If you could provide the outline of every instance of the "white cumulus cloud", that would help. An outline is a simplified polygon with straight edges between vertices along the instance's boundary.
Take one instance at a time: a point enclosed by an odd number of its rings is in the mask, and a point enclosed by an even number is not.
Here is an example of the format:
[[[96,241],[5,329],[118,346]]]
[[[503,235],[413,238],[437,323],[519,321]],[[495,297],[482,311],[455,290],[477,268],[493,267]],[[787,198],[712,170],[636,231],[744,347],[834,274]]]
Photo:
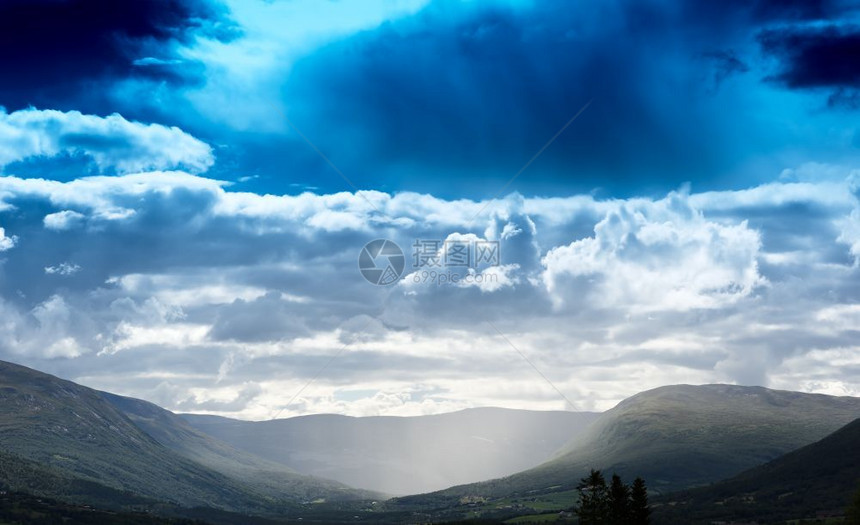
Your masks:
[[[628,202],[604,217],[594,228],[594,236],[549,250],[543,261],[545,266],[544,278],[547,289],[558,303],[571,299],[570,295],[584,294],[589,304],[605,307],[632,307],[639,310],[684,310],[692,308],[714,308],[726,305],[748,295],[765,281],[759,272],[757,260],[761,246],[760,236],[743,221],[729,225],[708,221],[701,212],[690,205],[685,194],[674,193],[657,202],[644,200]]]
[[[210,146],[177,128],[129,121],[117,114],[104,117],[83,114],[76,111],[64,112],[53,110],[26,109],[8,113],[0,106],[0,167],[36,157],[52,157],[63,154],[84,155],[92,159],[101,172],[129,173],[146,170],[160,170],[180,168],[197,173],[205,171],[215,162]]]
[[[67,262],[63,262],[55,266],[46,266],[44,270],[46,274],[51,275],[69,276],[74,274],[80,271],[81,267],[79,265]]]
[[[83,214],[69,210],[65,210],[58,212],[49,214],[44,217],[43,221],[44,227],[52,230],[61,231],[70,229],[81,223],[85,217]]]
[[[7,236],[4,228],[0,226],[0,252],[8,250],[14,247],[17,241],[17,236]]]

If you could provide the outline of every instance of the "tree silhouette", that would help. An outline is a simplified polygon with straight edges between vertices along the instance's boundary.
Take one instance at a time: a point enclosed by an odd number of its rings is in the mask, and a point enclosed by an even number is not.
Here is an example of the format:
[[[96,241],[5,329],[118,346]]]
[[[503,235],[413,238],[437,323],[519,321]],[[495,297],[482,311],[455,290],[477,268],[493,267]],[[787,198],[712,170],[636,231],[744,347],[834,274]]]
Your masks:
[[[579,496],[579,502],[574,508],[574,512],[578,515],[581,525],[589,525],[606,524],[608,515],[608,491],[604,477],[599,470],[591,469],[590,474],[586,477],[582,479],[576,488]]]
[[[642,478],[637,477],[634,482],[630,494],[630,525],[650,525],[650,515],[651,513],[648,502],[647,489],[645,482]]]
[[[613,474],[609,489],[608,514],[608,522],[613,525],[628,525],[630,522],[630,515],[631,505],[630,496],[631,490],[621,479],[617,474]]]
[[[576,488],[579,498],[578,503],[571,509],[579,518],[580,525],[650,525],[650,511],[647,494],[647,488],[643,479],[637,477],[631,488],[625,484],[617,474],[613,474],[609,488],[600,470],[591,469],[589,475],[581,480]]]

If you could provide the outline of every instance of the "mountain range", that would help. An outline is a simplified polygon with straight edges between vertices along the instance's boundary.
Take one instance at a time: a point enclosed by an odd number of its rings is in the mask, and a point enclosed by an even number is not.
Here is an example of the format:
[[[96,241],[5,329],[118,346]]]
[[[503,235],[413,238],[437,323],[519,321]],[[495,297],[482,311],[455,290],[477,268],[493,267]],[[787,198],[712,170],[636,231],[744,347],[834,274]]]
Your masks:
[[[401,495],[432,491],[468,482],[513,474],[546,461],[563,445],[582,432],[597,418],[598,414],[587,412],[540,412],[494,408],[479,408],[438,415],[409,417],[351,417],[335,415],[316,415],[260,422],[250,422],[211,416],[187,415],[181,416],[198,430],[251,454],[292,467],[303,473],[336,480],[354,487]]]
[[[82,516],[90,505],[127,512],[146,511],[145,515],[115,513],[118,522],[145,522],[148,515],[205,519],[213,523],[266,523],[287,518],[329,523],[360,520],[384,523],[457,520],[467,517],[495,520],[569,508],[574,502],[574,485],[593,467],[628,480],[640,475],[648,481],[654,503],[655,523],[705,523],[743,519],[789,519],[843,507],[860,478],[860,399],[727,385],[668,386],[636,394],[605,413],[535,412],[501,409],[472,409],[438,416],[353,418],[326,414],[262,422],[248,422],[212,416],[178,415],[148,402],[91,389],[24,367],[0,360],[0,515],[20,515],[22,508],[43,510],[51,515]],[[442,487],[460,480],[471,482],[432,492],[389,499],[381,492],[401,494]]]
[[[632,396],[598,417],[584,432],[570,440],[552,459],[536,467],[507,477],[455,487],[429,494],[406,497],[395,501],[408,507],[413,505],[422,508],[449,507],[466,498],[502,499],[525,494],[550,493],[571,490],[591,468],[619,474],[624,478],[645,477],[653,493],[658,494],[704,485],[730,477],[823,438],[860,416],[860,399],[727,385],[678,385],[658,388]]]

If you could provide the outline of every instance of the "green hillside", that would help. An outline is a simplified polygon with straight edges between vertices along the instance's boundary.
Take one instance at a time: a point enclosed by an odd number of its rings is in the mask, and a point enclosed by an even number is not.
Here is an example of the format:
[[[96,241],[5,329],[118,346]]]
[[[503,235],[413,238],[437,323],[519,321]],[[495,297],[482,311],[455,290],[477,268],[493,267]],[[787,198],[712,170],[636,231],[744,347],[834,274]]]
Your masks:
[[[79,525],[206,525],[202,521],[180,518],[164,518],[141,512],[119,512],[94,508],[88,505],[75,505],[55,500],[22,493],[9,492],[0,494],[0,525],[54,525],[64,523],[73,523]]]
[[[187,507],[201,507],[251,513],[269,514],[290,511],[307,498],[347,497],[350,493],[341,486],[296,475],[279,466],[267,469],[263,460],[255,460],[242,453],[232,458],[230,448],[191,430],[171,425],[175,421],[162,410],[149,404],[142,405],[132,400],[124,401],[125,407],[147,407],[128,416],[103,393],[11,363],[0,362],[0,453],[7,459],[0,468],[0,483],[9,489],[88,502],[102,503],[120,494],[129,493],[139,498]],[[258,477],[252,481],[251,470],[258,467]],[[117,405],[123,404],[118,398],[112,398]]]
[[[399,504],[426,507],[451,505],[464,496],[499,498],[517,494],[536,493],[568,490],[592,467],[608,472],[616,472],[625,478],[644,477],[657,494],[710,483],[732,476],[822,438],[860,416],[860,399],[770,390],[765,388],[722,385],[688,386],[666,386],[630,397],[605,413],[584,432],[572,440],[550,461],[535,468],[504,478],[455,487],[431,494],[401,498]]]
[[[282,499],[286,496],[297,501],[309,501],[321,499],[332,501],[383,498],[381,494],[365,491],[354,490],[342,484],[300,474],[285,466],[242,451],[197,430],[187,423],[182,417],[146,401],[101,392],[104,398],[128,417],[137,426],[161,444],[188,459],[242,482],[246,486],[274,500]]]
[[[667,495],[655,501],[658,505],[655,511],[660,523],[707,523],[718,520],[751,520],[774,522],[800,518],[814,518],[819,511],[826,513],[843,509],[860,486],[860,418],[850,423],[822,440],[785,455],[766,464],[746,471],[732,478],[707,487]]]

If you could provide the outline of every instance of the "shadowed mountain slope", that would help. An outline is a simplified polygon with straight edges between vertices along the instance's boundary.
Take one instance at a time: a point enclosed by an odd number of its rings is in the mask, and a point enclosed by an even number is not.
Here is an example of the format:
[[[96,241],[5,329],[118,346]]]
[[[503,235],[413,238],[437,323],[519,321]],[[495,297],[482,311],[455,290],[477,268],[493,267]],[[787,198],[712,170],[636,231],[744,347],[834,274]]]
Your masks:
[[[815,518],[817,513],[843,509],[849,504],[851,497],[860,487],[860,418],[819,441],[796,450],[765,464],[746,471],[730,479],[705,487],[668,495],[657,500],[658,505],[655,511],[661,523],[710,523],[716,520],[766,520],[774,522],[802,518]]]
[[[106,488],[111,494],[128,493],[137,497],[185,506],[202,506],[235,511],[269,513],[293,507],[308,497],[359,497],[361,493],[349,491],[339,484],[301,476],[281,467],[236,451],[187,427],[182,429],[180,419],[148,403],[105,394],[28,368],[0,361],[0,453],[5,458],[0,473],[0,484],[14,490],[31,491],[48,496],[98,497]],[[257,469],[261,481],[251,481],[251,469]],[[279,491],[269,478],[285,483]]]

